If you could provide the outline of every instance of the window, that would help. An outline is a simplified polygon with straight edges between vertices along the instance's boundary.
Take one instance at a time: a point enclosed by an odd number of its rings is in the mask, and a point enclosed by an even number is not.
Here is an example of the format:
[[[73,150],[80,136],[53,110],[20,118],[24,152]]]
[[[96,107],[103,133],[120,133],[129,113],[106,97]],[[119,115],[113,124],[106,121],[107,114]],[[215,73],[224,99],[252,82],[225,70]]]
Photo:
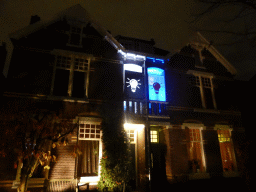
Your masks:
[[[159,135],[158,137],[158,131],[156,130],[150,130],[150,137],[151,143],[158,143],[159,142],[158,139]]]
[[[229,129],[219,129],[217,130],[219,142],[221,154],[222,160],[223,170],[224,172],[231,171],[235,171],[235,167],[234,156],[233,146],[231,140],[231,133]]]
[[[93,176],[98,176],[99,174],[99,163],[101,156],[101,138],[100,123],[89,123],[86,121],[80,121],[79,126],[79,133],[78,137],[79,141],[79,147],[81,152],[81,156],[80,154],[78,160],[78,165],[79,169],[78,170],[78,174],[80,177]]]
[[[136,142],[135,137],[136,133],[134,129],[126,129],[125,132],[126,130],[126,134],[128,139],[131,144],[135,144]]]
[[[82,44],[82,38],[83,28],[80,26],[70,26],[69,34],[69,38],[68,45],[81,46]]]
[[[201,134],[201,129],[197,128],[190,128],[192,129],[187,129],[188,133],[189,140],[188,144],[189,160],[189,166],[192,173],[204,172],[203,159],[202,141]]]
[[[53,80],[51,90],[51,94],[58,96],[70,96],[79,98],[83,98],[88,97],[88,89],[89,73],[90,59],[85,58],[81,58],[73,55],[67,56],[60,55],[56,55],[56,57],[53,69]]]
[[[191,76],[189,80],[190,84],[194,86],[199,88],[201,97],[202,107],[205,108],[211,109],[215,109],[217,108],[216,105],[214,93],[214,90],[212,81],[212,77],[210,77],[199,75],[194,75],[196,76]]]

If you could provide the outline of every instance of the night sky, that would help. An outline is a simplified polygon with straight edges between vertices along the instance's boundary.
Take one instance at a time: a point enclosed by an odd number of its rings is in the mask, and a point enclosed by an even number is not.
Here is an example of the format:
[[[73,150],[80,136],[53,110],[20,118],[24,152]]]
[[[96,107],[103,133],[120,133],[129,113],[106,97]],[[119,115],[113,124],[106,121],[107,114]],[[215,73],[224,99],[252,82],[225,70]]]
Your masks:
[[[17,30],[21,29],[29,24],[31,15],[36,15],[40,16],[42,20],[46,20],[50,19],[57,13],[67,8],[79,3],[87,10],[92,17],[96,20],[105,28],[111,32],[113,36],[120,35],[149,40],[153,38],[156,42],[157,47],[173,52],[178,50],[188,42],[190,36],[195,28],[206,27],[210,29],[214,27],[222,28],[223,26],[218,24],[218,19],[207,18],[195,25],[190,23],[192,14],[202,10],[202,6],[197,4],[194,0],[53,0],[0,0],[0,40],[5,41],[7,34],[11,33]],[[256,73],[255,56],[255,49],[249,48],[247,43],[230,45],[226,46],[221,45],[221,44],[229,38],[220,34],[207,34],[202,33],[208,40],[219,45],[215,47],[225,56],[227,60],[233,64],[238,71],[237,79],[244,80],[248,80]],[[217,14],[223,16],[222,14]]]

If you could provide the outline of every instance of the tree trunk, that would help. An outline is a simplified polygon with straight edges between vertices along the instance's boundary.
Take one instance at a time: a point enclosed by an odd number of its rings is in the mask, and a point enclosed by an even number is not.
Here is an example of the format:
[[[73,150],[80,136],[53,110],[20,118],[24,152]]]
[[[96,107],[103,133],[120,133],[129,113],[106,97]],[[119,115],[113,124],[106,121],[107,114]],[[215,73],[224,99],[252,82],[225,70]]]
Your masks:
[[[28,176],[27,175],[23,175],[22,173],[20,181],[20,186],[18,188],[18,192],[27,192],[28,182]]]

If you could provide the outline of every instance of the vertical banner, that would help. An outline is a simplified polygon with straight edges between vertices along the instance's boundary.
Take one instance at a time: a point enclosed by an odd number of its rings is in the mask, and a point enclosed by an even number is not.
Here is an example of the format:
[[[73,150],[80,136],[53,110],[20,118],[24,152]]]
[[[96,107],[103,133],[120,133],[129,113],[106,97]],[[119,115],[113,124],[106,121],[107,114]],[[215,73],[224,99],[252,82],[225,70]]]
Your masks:
[[[124,90],[125,98],[128,99],[143,99],[145,94],[144,93],[144,85],[143,78],[142,67],[138,65],[132,64],[126,64],[124,65],[125,77]]]
[[[149,100],[156,101],[166,101],[166,94],[165,77],[165,73],[163,69],[158,68],[154,67],[151,67],[147,69],[148,77],[148,84]]]

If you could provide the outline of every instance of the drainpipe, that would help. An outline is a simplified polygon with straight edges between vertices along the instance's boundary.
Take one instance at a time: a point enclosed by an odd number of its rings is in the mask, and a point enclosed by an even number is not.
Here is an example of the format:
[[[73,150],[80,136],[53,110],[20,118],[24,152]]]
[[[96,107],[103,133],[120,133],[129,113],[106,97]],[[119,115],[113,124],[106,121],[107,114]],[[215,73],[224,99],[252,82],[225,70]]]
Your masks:
[[[148,160],[147,165],[148,163],[148,171],[149,191],[151,191],[151,159],[151,152],[150,135],[150,129],[148,117],[148,101],[147,96],[146,98],[146,103],[145,101],[146,108],[145,106],[146,115],[145,135],[146,155],[146,159]],[[148,84],[146,80],[147,80],[147,75],[145,61],[144,59],[143,69],[144,67],[144,89],[145,95],[146,97],[147,95],[147,86]]]

